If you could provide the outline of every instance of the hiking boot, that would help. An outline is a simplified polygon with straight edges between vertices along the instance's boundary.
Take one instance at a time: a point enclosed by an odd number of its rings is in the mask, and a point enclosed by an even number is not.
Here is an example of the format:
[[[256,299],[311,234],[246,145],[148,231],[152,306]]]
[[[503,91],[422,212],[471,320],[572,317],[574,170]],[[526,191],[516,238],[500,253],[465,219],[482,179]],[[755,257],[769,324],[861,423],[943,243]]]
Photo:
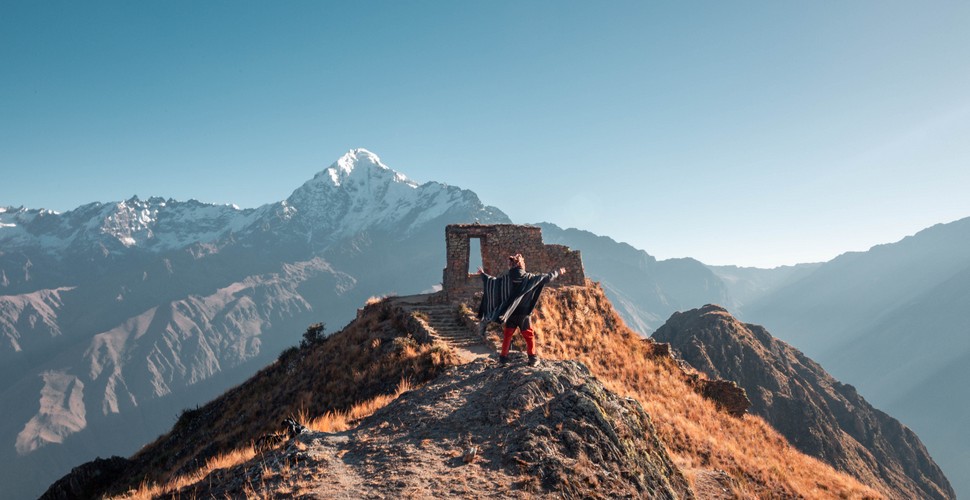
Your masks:
[[[528,364],[531,366],[535,366],[539,364],[539,359],[537,355],[529,355]]]
[[[499,359],[500,366],[501,365],[506,365],[509,361],[509,360],[508,356],[501,356],[500,354]]]

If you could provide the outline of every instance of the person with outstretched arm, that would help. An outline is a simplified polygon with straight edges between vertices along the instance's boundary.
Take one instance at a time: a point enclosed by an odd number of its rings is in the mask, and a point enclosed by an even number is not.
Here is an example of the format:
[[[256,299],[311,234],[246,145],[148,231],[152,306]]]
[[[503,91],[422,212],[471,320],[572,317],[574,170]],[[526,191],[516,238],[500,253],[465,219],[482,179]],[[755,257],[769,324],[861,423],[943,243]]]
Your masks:
[[[477,271],[482,277],[484,289],[479,311],[479,318],[482,322],[482,330],[491,321],[500,322],[504,324],[502,349],[499,359],[502,364],[507,363],[510,345],[516,331],[519,330],[526,342],[529,364],[534,365],[539,361],[535,350],[534,333],[531,324],[531,314],[537,303],[543,287],[548,283],[565,273],[566,269],[562,267],[548,274],[526,273],[524,257],[519,253],[508,257],[509,271],[498,277],[488,276],[480,266]]]

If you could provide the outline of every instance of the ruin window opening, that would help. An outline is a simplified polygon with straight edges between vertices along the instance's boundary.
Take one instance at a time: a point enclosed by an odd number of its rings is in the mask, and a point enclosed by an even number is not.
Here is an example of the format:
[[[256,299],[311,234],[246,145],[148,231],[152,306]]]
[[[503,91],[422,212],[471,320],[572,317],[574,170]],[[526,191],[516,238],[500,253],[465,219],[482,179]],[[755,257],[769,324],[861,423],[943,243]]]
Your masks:
[[[481,249],[481,237],[470,237],[468,243],[469,252],[468,265],[468,274],[475,274],[480,266],[484,268],[484,264]]]

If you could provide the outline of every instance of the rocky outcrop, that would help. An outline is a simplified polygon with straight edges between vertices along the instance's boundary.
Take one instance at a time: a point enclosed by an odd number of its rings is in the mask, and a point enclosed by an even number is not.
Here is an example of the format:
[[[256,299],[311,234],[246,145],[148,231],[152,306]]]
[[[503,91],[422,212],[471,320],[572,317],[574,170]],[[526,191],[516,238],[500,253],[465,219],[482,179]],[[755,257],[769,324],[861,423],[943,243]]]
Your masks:
[[[70,473],[54,483],[48,489],[40,498],[44,500],[69,500],[85,498],[94,498],[121,475],[125,473],[130,465],[130,461],[122,457],[114,456],[107,459],[97,458],[72,469]]]
[[[761,326],[741,323],[720,306],[709,305],[674,315],[652,337],[658,341],[669,342],[684,360],[711,377],[736,381],[745,390],[752,403],[751,412],[761,416],[782,433],[798,449],[856,477],[893,498],[954,498],[955,494],[948,481],[915,434],[890,416],[872,407],[853,388],[834,379],[819,365],[789,345],[774,338]]]
[[[332,495],[339,491],[340,498],[377,498],[477,496],[491,498],[505,498],[524,493],[533,497],[564,498],[693,498],[693,493],[657,435],[650,418],[637,401],[611,393],[580,363],[573,361],[545,362],[536,368],[522,364],[501,367],[492,360],[481,360],[452,369],[420,390],[409,391],[350,431],[332,434],[313,432],[300,434],[293,445],[223,472],[211,481],[200,481],[193,487],[171,494],[175,497],[237,497],[246,493],[250,485],[264,485],[264,493],[271,496],[277,492],[273,477],[301,477],[306,490],[293,492],[297,497],[302,493]],[[288,470],[267,473],[258,464],[267,462]]]
[[[721,380],[698,379],[698,389],[700,394],[706,398],[714,401],[717,406],[733,416],[738,417],[743,416],[751,405],[750,401],[747,397],[745,390],[733,381]]]
[[[748,398],[745,389],[733,381],[718,379],[710,379],[701,375],[688,363],[681,359],[677,358],[669,343],[657,342],[648,338],[643,341],[649,346],[652,357],[663,358],[668,358],[676,362],[683,372],[687,383],[693,390],[705,398],[714,402],[717,408],[735,417],[741,418],[751,406],[751,402]]]

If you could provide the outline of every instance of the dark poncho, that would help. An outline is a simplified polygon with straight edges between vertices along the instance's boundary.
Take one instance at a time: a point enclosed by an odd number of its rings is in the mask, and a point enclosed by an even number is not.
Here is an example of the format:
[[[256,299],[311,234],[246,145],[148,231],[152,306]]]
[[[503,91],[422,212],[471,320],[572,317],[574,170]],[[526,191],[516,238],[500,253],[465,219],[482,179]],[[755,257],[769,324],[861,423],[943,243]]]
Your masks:
[[[525,315],[531,313],[535,307],[543,287],[550,281],[556,279],[559,275],[558,271],[548,274],[541,274],[525,273],[520,269],[516,268],[496,278],[482,273],[484,288],[482,300],[479,309],[479,317],[483,324],[494,321],[504,323],[512,313]]]

